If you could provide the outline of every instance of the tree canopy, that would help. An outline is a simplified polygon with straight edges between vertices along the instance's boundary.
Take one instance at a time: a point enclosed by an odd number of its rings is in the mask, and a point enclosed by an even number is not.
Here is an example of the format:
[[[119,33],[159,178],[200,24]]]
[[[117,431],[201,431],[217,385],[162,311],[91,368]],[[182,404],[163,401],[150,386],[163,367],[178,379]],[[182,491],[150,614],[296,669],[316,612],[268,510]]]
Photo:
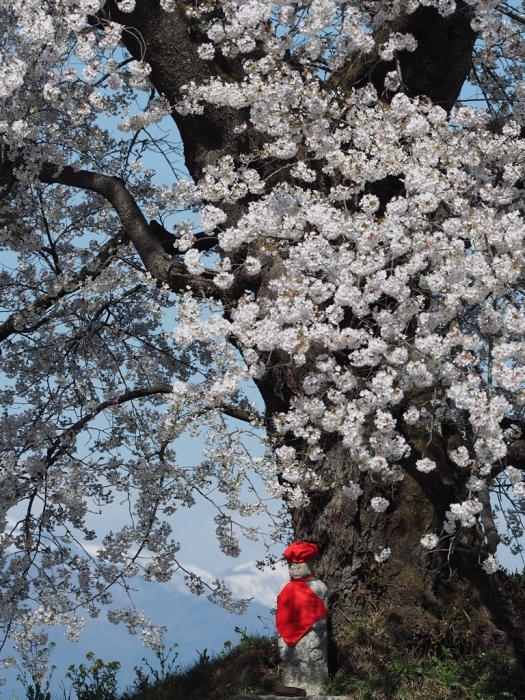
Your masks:
[[[4,0],[1,5],[0,118],[1,371],[0,426],[2,535],[0,627],[22,645],[39,623],[64,622],[73,638],[80,630],[82,610],[94,616],[111,600],[111,587],[137,576],[165,582],[180,565],[169,516],[201,497],[215,501],[217,539],[223,553],[239,555],[239,536],[260,536],[242,517],[267,510],[257,486],[284,502],[284,512],[272,515],[272,538],[284,534],[290,519],[294,535],[318,542],[335,628],[369,599],[362,592],[371,567],[408,588],[399,608],[414,598],[406,581],[417,578],[430,601],[438,581],[458,571],[488,592],[487,576],[499,570],[496,549],[501,540],[519,552],[524,508],[525,302],[523,292],[525,244],[525,65],[525,16],[520,5],[484,0],[191,0]],[[184,433],[204,432],[207,447],[201,464],[191,469],[179,463],[173,443]],[[93,528],[94,514],[114,502],[129,503],[130,518],[116,533]],[[132,608],[108,612],[153,645],[159,630]],[[233,612],[245,609],[218,580],[206,594]],[[244,440],[248,435],[263,435],[264,451],[252,455]],[[196,574],[186,571],[188,585],[198,595],[206,589]],[[253,381],[265,406],[261,412],[245,387]],[[180,143],[187,173],[180,173]],[[85,541],[101,543],[95,555]]]

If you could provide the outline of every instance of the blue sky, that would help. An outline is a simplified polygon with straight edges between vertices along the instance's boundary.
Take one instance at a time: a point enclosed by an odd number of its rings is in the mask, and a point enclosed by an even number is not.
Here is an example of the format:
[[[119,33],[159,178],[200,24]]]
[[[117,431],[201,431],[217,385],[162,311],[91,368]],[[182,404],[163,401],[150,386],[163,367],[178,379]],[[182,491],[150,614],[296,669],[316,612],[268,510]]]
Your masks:
[[[181,542],[180,562],[201,574],[204,579],[224,578],[236,596],[254,598],[244,616],[233,616],[207,601],[205,596],[197,598],[188,591],[180,574],[176,574],[171,582],[164,584],[149,584],[137,578],[134,601],[138,609],[146,611],[155,623],[167,626],[166,641],[168,645],[178,643],[178,663],[183,666],[198,658],[199,652],[205,651],[219,653],[226,641],[236,642],[239,638],[234,627],[245,629],[250,633],[272,634],[274,629],[271,611],[279,586],[288,577],[284,566],[262,572],[255,568],[255,561],[262,558],[266,552],[262,543],[244,541],[241,555],[235,560],[228,558],[219,551],[214,530],[213,517],[215,513],[207,504],[199,503],[195,508],[180,510],[174,519],[174,538]],[[83,662],[87,652],[92,651],[106,662],[117,660],[123,665],[119,676],[121,689],[134,680],[134,666],[139,665],[144,655],[154,664],[154,655],[143,647],[137,639],[129,635],[123,626],[114,626],[108,622],[103,611],[97,620],[87,619],[85,630],[79,642],[74,644],[66,640],[61,629],[52,630],[51,638],[57,645],[51,661],[58,667],[53,676],[52,691],[57,692],[69,664]],[[156,179],[158,183],[170,184],[174,177],[162,158],[153,156],[144,160],[144,166],[157,168]],[[16,693],[23,697],[20,684],[16,680],[16,669],[3,674],[9,679],[0,696],[3,700],[11,698]],[[511,570],[522,570],[523,564],[519,557],[513,557],[507,548],[500,547],[498,555],[502,564]],[[192,464],[198,461],[199,447],[198,441],[187,441],[178,452],[181,460],[193,458]],[[121,519],[116,505],[105,514],[105,527],[117,529]],[[116,594],[115,607],[130,604],[126,596]],[[174,130],[171,120],[165,120],[161,126]],[[277,555],[281,554],[283,545],[272,548]],[[170,329],[171,319],[165,318],[166,330]]]
[[[197,597],[189,592],[180,573],[176,573],[169,583],[155,584],[136,579],[133,600],[137,608],[148,613],[154,623],[166,626],[168,630],[165,639],[168,646],[174,643],[179,645],[177,663],[183,666],[198,658],[199,652],[220,653],[226,640],[235,643],[240,639],[234,627],[253,633],[268,635],[275,631],[272,611],[279,586],[287,579],[286,567],[280,565],[275,570],[257,571],[255,561],[265,555],[260,544],[247,541],[239,558],[234,560],[223,555],[217,547],[212,519],[214,513],[202,504],[185,512],[173,535],[181,541],[181,563],[209,581],[221,576],[231,588],[236,597],[253,598],[247,611],[243,616],[232,615],[206,600],[205,596]],[[86,619],[86,627],[78,643],[71,643],[65,639],[62,628],[51,629],[50,638],[56,645],[51,661],[57,668],[53,675],[51,687],[57,694],[68,665],[83,663],[87,652],[92,651],[106,662],[118,660],[122,665],[119,677],[121,690],[134,680],[134,667],[146,656],[153,666],[156,659],[152,652],[145,649],[137,638],[130,635],[124,626],[108,623],[103,610],[97,619]],[[0,699],[12,698],[14,693],[20,694],[21,686],[16,680],[16,668],[1,674],[9,681],[1,690]],[[113,607],[129,606],[129,598],[117,588]],[[275,553],[281,554],[283,547],[278,546]],[[115,521],[121,520],[116,513]]]
[[[137,577],[133,601],[138,610],[144,610],[155,624],[167,626],[166,644],[179,644],[177,662],[183,666],[198,658],[198,653],[204,650],[219,653],[226,641],[236,642],[239,638],[234,627],[261,634],[274,634],[273,617],[270,611],[274,605],[278,588],[287,577],[284,567],[259,573],[254,564],[268,553],[261,542],[241,541],[242,552],[238,559],[230,559],[220,552],[217,542],[213,517],[217,512],[208,504],[202,501],[190,509],[182,508],[170,519],[173,526],[173,538],[181,543],[180,564],[201,575],[204,580],[224,579],[237,598],[254,598],[243,616],[233,615],[209,602],[205,596],[197,597],[189,592],[180,573],[166,584],[148,583]],[[122,665],[119,677],[121,690],[135,678],[134,669],[145,655],[153,664],[155,658],[152,652],[144,648],[139,640],[129,634],[123,625],[116,626],[108,622],[104,608],[97,619],[86,618],[85,628],[79,642],[71,643],[66,639],[62,627],[50,630],[50,639],[56,646],[50,662],[57,667],[52,676],[51,691],[58,693],[68,665],[85,662],[85,653],[92,651],[106,662],[118,660]],[[185,466],[198,464],[203,446],[202,439],[185,437],[177,442],[178,463]],[[120,529],[127,516],[117,504],[104,509],[104,516],[93,516],[93,527],[99,532]],[[163,158],[153,153],[142,160],[144,168],[156,169],[155,182],[170,186],[175,177]],[[24,695],[21,684],[16,680],[17,669],[0,671],[7,683],[0,691],[1,700]],[[127,595],[117,589],[111,608],[128,606],[130,602]],[[1,265],[16,266],[14,255],[2,252]],[[176,135],[176,130],[171,119],[164,119],[159,127]],[[101,119],[104,128],[116,129],[117,119]],[[168,312],[163,322],[166,332],[172,330],[174,323]],[[250,440],[250,447],[255,455],[261,449],[256,440]],[[87,547],[94,555],[100,545],[95,541]],[[279,556],[285,546],[277,545],[271,550]],[[185,172],[183,161],[179,159],[175,167]],[[253,386],[250,398],[258,401],[257,392]],[[7,647],[0,656],[4,658],[11,652]],[[186,212],[180,218],[198,218]],[[261,525],[267,525],[267,518],[258,518]]]

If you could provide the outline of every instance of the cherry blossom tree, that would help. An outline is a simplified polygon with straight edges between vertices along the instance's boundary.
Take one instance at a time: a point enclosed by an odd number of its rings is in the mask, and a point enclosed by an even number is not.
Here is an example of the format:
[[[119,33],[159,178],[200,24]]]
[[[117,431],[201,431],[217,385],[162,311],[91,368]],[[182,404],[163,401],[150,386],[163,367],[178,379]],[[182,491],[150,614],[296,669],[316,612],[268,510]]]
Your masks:
[[[221,551],[237,557],[240,536],[260,536],[243,518],[267,510],[257,484],[284,503],[284,513],[271,515],[274,539],[284,536],[289,521],[295,538],[315,541],[320,549],[318,572],[328,586],[332,626],[335,634],[357,616],[380,608],[399,640],[432,625],[446,604],[489,611],[475,623],[514,644],[520,626],[503,609],[496,551],[501,541],[519,551],[525,493],[525,443],[521,438],[525,385],[524,235],[525,16],[517,6],[488,0],[188,0],[4,0],[0,9],[2,36],[0,76],[2,303],[1,346],[1,500],[3,517],[0,625],[22,648],[39,624],[65,623],[74,638],[83,611],[95,616],[111,599],[112,587],[137,575],[165,582],[179,566],[177,540],[167,520],[175,511],[215,492],[217,538]],[[203,462],[190,470],[178,462],[174,444],[183,433],[205,432]],[[116,533],[93,529],[94,514],[113,502],[128,502],[131,519]],[[158,630],[133,609],[111,609],[109,615],[154,645]],[[209,597],[235,612],[244,608],[219,580],[207,589]],[[244,439],[263,434],[264,453],[250,454]],[[199,595],[207,586],[189,570],[187,584]],[[263,412],[246,389],[251,380],[260,392]],[[177,172],[179,141],[188,174]],[[155,170],[174,174],[159,183]],[[85,542],[101,542],[96,556]],[[464,88],[474,100],[459,103]]]

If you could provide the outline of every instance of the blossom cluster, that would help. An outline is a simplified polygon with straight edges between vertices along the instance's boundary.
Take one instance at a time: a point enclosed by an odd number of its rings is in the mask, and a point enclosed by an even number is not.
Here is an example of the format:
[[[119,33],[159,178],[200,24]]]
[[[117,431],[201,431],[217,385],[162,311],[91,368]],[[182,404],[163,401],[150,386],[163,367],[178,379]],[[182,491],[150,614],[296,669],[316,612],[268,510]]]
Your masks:
[[[294,368],[312,367],[303,373],[302,390],[293,397],[289,411],[276,417],[278,429],[304,440],[310,466],[322,459],[321,439],[324,433],[338,433],[359,468],[392,483],[404,477],[397,465],[408,453],[408,444],[398,430],[392,412],[414,389],[440,386],[440,400],[422,411],[411,405],[403,415],[408,425],[440,418],[439,407],[447,403],[456,410],[466,411],[475,432],[473,460],[462,446],[450,457],[460,466],[471,466],[470,491],[482,489],[494,463],[506,457],[507,445],[501,422],[512,406],[510,395],[519,393],[525,378],[522,350],[525,325],[521,300],[504,295],[521,276],[525,226],[518,208],[517,181],[523,175],[524,149],[511,123],[501,136],[486,133],[481,113],[464,107],[451,117],[466,127],[452,132],[443,109],[397,95],[386,109],[368,87],[341,100],[336,94],[330,101],[316,84],[306,84],[287,68],[280,68],[267,77],[255,71],[233,89],[217,80],[205,86],[189,86],[182,111],[200,111],[202,103],[251,108],[251,124],[271,138],[262,155],[294,164],[291,172],[315,172],[296,156],[302,143],[327,175],[342,177],[349,185],[326,193],[290,180],[255,200],[234,226],[226,226],[226,214],[216,203],[203,209],[203,227],[217,233],[223,256],[215,284],[226,291],[243,268],[233,261],[242,245],[258,246],[259,269],[271,269],[279,258],[286,262],[268,285],[271,295],[256,297],[251,291],[238,299],[229,320],[216,316],[201,322],[194,313],[189,324],[181,316],[176,334],[178,342],[204,341],[212,328],[239,343],[251,377],[263,379],[268,353],[283,351]],[[379,218],[379,198],[364,193],[365,185],[388,175],[403,174],[405,194],[391,199]],[[443,527],[452,535],[458,522],[470,528],[483,508],[477,500],[452,505]],[[228,183],[238,183],[240,175],[229,158],[213,168],[222,175],[223,197]],[[191,249],[186,254],[186,263],[193,274],[204,273],[204,266]],[[422,474],[435,470],[436,463],[424,456],[415,465]],[[487,184],[487,173],[509,172],[509,178]],[[204,176],[202,199],[207,200],[214,177]],[[287,480],[300,483],[298,465],[287,469]],[[414,341],[406,333],[410,325],[417,327]],[[345,495],[360,493],[347,484]],[[504,391],[493,392],[493,381]]]
[[[446,422],[469,427],[447,457],[464,492],[449,506],[441,534],[421,533],[420,545],[429,552],[454,540],[464,528],[480,528],[485,493],[495,473],[512,499],[525,498],[521,471],[505,463],[517,431],[502,426],[505,418],[519,419],[525,402],[524,210],[525,146],[520,132],[525,121],[522,21],[511,21],[492,0],[468,0],[474,29],[480,34],[474,53],[474,83],[507,123],[499,129],[484,111],[461,105],[450,114],[425,98],[408,99],[399,67],[386,73],[385,88],[394,96],[387,104],[372,86],[331,90],[329,78],[358,53],[391,62],[418,48],[411,34],[390,31],[400,14],[433,5],[443,17],[455,12],[455,0],[408,0],[404,2],[216,0],[186,5],[186,13],[200,26],[194,57],[208,67],[221,54],[239,66],[239,81],[225,80],[221,68],[205,83],[187,82],[176,105],[150,90],[151,67],[139,55],[133,60],[122,50],[123,25],[102,16],[96,28],[87,20],[104,6],[103,0],[6,0],[1,4],[0,75],[0,143],[16,167],[0,199],[0,247],[15,258],[0,273],[3,307],[1,368],[6,381],[0,393],[1,512],[6,524],[14,508],[18,524],[1,535],[0,582],[8,604],[0,612],[0,626],[18,637],[21,653],[39,625],[64,624],[74,638],[81,626],[78,608],[94,616],[111,601],[110,586],[139,574],[150,580],[167,581],[180,563],[170,521],[178,507],[218,496],[215,532],[221,550],[237,557],[241,536],[261,536],[260,522],[247,525],[243,518],[265,512],[264,498],[246,499],[245,492],[258,493],[249,474],[260,476],[270,496],[284,498],[291,509],[306,505],[311,492],[336,488],[326,469],[325,446],[339,440],[355,470],[339,491],[346,507],[367,508],[375,520],[389,517],[406,465],[417,480],[439,480],[440,465],[432,453],[411,457],[410,430],[440,435]],[[186,212],[175,224],[174,268],[185,283],[177,300],[143,265],[106,200],[92,192],[72,193],[61,185],[45,188],[37,177],[44,162],[118,176],[147,215],[163,219]],[[167,140],[151,138],[148,130],[165,117],[201,114],[212,106],[240,116],[233,134],[256,146],[239,154],[208,154],[201,179],[153,184],[154,172],[140,161],[145,152],[171,155]],[[248,382],[265,383],[276,367],[294,378],[289,405],[271,418],[271,433],[257,457],[247,447],[268,425],[242,391]],[[187,587],[238,613],[245,608],[220,581],[209,584],[187,571]],[[90,516],[119,501],[129,504],[130,523],[103,535],[91,527]],[[203,461],[190,468],[180,465],[173,445],[181,435],[206,433]],[[127,608],[110,614],[154,648],[160,634],[143,615]],[[207,256],[195,247],[197,229],[218,239],[217,254]],[[178,324],[169,336],[161,323],[166,308]],[[180,2],[160,0],[164,13],[181,12]],[[136,8],[136,0],[117,1],[126,18]],[[27,614],[26,598],[44,602],[38,613]],[[243,431],[224,416],[243,416],[247,426]],[[498,569],[496,557],[483,561],[487,573]],[[282,535],[280,514],[268,539]],[[373,556],[381,564],[391,552],[387,546]],[[380,187],[388,178],[394,188],[387,197]],[[95,564],[84,542],[96,542]],[[204,294],[202,280],[214,287]]]

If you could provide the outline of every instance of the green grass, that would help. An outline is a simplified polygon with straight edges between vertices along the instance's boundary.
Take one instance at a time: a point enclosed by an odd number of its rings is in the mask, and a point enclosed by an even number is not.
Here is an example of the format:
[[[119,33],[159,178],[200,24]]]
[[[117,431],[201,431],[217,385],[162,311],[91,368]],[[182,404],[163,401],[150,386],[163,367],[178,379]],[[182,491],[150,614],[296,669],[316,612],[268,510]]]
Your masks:
[[[135,667],[135,682],[120,694],[117,689],[120,665],[118,661],[105,662],[90,652],[86,655],[86,663],[70,666],[66,675],[67,683],[61,683],[62,691],[60,695],[53,695],[49,689],[49,681],[44,684],[27,680],[27,673],[21,672],[19,679],[24,686],[26,700],[175,700],[222,700],[236,694],[270,693],[279,680],[278,657],[276,639],[260,636],[251,636],[240,630],[235,629],[241,633],[241,642],[235,646],[230,642],[225,642],[222,651],[216,655],[210,655],[205,648],[194,663],[182,668],[176,664],[177,656],[176,645],[168,648],[164,645],[157,654],[157,664],[152,665],[144,658],[144,667]],[[12,694],[8,700],[23,700],[20,696]],[[3,692],[0,698],[7,698]]]
[[[503,653],[494,649],[463,659],[437,640],[436,648],[421,654],[416,646],[402,650],[391,645],[380,615],[361,618],[344,630],[338,638],[339,651],[345,665],[338,670],[330,684],[323,689],[326,695],[347,695],[353,700],[519,700],[525,699],[525,683],[522,671]],[[232,695],[271,694],[273,686],[280,683],[276,639],[244,635],[238,645],[234,646],[227,642],[220,655],[210,656],[205,649],[196,662],[185,668],[174,668],[175,656],[169,663],[166,656],[160,657],[160,669],[136,668],[136,682],[121,694],[116,693],[116,676],[119,666],[117,662],[106,663],[88,654],[89,664],[71,667],[68,675],[74,689],[63,694],[63,700],[224,700]],[[26,696],[32,700],[52,700],[50,695],[36,694],[34,690]]]
[[[270,693],[279,680],[278,658],[276,640],[267,637],[243,635],[239,644],[234,646],[227,642],[220,655],[208,656],[206,649],[194,664],[167,674],[165,678],[138,674],[136,684],[121,695],[120,700],[197,700],[222,700],[236,694],[245,694]]]
[[[513,663],[507,655],[493,647],[482,653],[465,653],[464,640],[474,631],[467,617],[455,608],[449,608],[443,616],[442,624],[433,638],[425,642],[410,640],[403,649],[393,644],[382,616],[377,614],[360,617],[341,631],[337,638],[339,668],[328,686],[324,690],[326,694],[344,695],[353,700],[525,700],[525,678],[521,667]],[[116,691],[116,677],[120,665],[116,662],[106,663],[90,654],[87,659],[89,663],[71,667],[67,674],[73,690],[63,693],[61,700],[223,700],[235,694],[270,694],[280,675],[276,639],[243,634],[237,646],[227,641],[218,655],[210,655],[204,650],[197,661],[183,669],[175,665],[176,659],[175,647],[158,653],[158,669],[148,665],[136,669],[135,683],[121,694]],[[44,690],[29,686],[28,700],[57,700]]]
[[[360,618],[341,632],[337,640],[341,666],[326,690],[327,694],[348,695],[355,700],[525,700],[525,678],[521,666],[512,662],[508,655],[494,648],[482,653],[462,656],[460,644],[451,648],[444,643],[444,638],[449,644],[465,630],[456,627],[452,635],[447,636],[441,631],[429,646],[409,645],[401,649],[392,644],[386,631],[381,615]],[[458,625],[458,615],[452,614],[447,626]]]

